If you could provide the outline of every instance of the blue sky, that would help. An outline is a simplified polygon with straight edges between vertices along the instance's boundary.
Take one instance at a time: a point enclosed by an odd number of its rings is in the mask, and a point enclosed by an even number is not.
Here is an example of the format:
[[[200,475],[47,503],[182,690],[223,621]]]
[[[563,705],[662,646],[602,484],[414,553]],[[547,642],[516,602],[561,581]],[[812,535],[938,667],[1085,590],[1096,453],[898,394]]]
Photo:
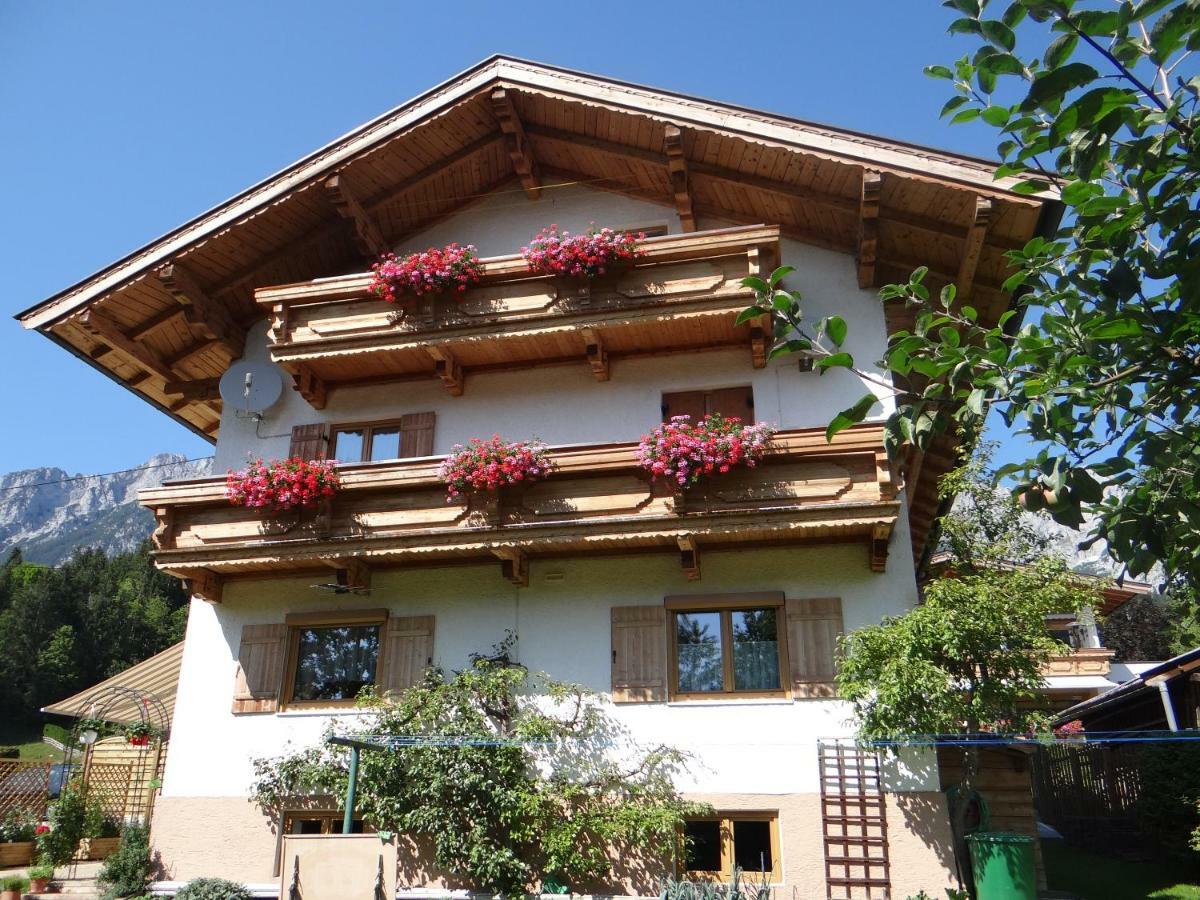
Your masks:
[[[74,472],[99,472],[136,465],[156,451],[206,456],[210,446],[41,336],[23,331],[11,317],[341,134],[493,53],[499,52],[975,155],[992,156],[994,134],[983,126],[950,127],[936,118],[949,86],[921,75],[924,64],[945,63],[972,48],[970,42],[944,33],[951,16],[934,1],[845,0],[841,2],[576,4],[228,2],[182,3],[0,2],[0,169],[6,174],[0,241],[0,381],[9,391],[10,423],[0,444],[0,472],[49,464]]]

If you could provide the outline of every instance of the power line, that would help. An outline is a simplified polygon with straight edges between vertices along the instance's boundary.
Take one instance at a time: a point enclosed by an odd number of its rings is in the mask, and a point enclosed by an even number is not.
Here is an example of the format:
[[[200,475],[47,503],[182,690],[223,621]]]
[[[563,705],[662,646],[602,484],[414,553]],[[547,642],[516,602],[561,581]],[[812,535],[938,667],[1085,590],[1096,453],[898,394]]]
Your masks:
[[[189,463],[206,461],[213,459],[213,455],[203,457],[150,464],[104,473],[73,476],[61,479],[43,481],[29,484],[11,485],[0,489],[0,493],[6,493],[10,491],[39,488],[40,487],[110,477],[116,475],[172,466],[183,465]]]

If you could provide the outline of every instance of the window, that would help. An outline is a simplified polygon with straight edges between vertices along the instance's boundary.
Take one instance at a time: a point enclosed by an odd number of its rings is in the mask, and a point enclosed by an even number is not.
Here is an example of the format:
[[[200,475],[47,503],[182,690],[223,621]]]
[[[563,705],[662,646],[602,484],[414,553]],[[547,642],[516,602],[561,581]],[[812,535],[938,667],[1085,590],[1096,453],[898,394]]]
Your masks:
[[[661,408],[664,423],[675,416],[688,415],[694,423],[710,414],[719,414],[728,419],[737,418],[744,424],[753,424],[755,420],[752,386],[745,385],[731,388],[663,393]]]
[[[293,835],[341,834],[344,820],[343,812],[329,811],[298,811],[285,813],[284,834]],[[365,824],[363,819],[357,818],[351,822],[351,834],[372,833],[375,829]]]
[[[757,696],[786,695],[785,676],[788,671],[783,633],[783,616],[780,604],[749,601],[744,603],[721,601],[720,607],[708,602],[690,607],[686,597],[669,601],[673,647],[672,694],[677,697],[697,697],[732,694]]]
[[[302,614],[288,617],[290,635],[286,704],[293,706],[351,705],[362,687],[376,682],[382,634],[386,613],[383,609],[367,611],[323,614]]]
[[[334,425],[329,456],[343,463],[370,462],[432,455],[433,449],[433,434],[435,413],[427,412],[406,415],[398,419],[377,422]]]
[[[685,844],[683,869],[687,875],[728,878],[736,866],[750,875],[761,873],[771,876],[775,873],[779,852],[777,817],[774,813],[755,812],[749,813],[737,812],[687,820],[684,828]]]

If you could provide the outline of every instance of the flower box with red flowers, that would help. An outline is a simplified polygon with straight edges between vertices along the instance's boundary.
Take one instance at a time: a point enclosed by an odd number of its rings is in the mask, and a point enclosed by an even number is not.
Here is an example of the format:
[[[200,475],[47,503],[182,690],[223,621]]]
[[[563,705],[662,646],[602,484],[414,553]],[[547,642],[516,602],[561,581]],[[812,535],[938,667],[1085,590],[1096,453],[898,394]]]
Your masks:
[[[473,438],[466,445],[456,444],[438,472],[446,488],[449,503],[464,497],[477,508],[485,512],[485,517],[494,523],[498,517],[497,502],[500,492],[515,486],[532,483],[545,476],[554,466],[543,443],[535,441],[506,441],[497,434],[488,439]]]
[[[532,239],[529,245],[521,249],[521,253],[531,271],[537,274],[582,278],[594,278],[619,265],[631,263],[644,253],[639,244],[645,239],[644,233],[617,232],[609,228],[596,229],[593,224],[586,233],[573,235],[566,231],[559,231],[557,225],[552,224]]]
[[[406,296],[418,297],[426,294],[461,293],[481,279],[484,270],[476,249],[472,244],[463,246],[453,243],[441,248],[433,248],[403,257],[388,253],[372,266],[372,280],[368,288],[372,295],[390,303],[399,303]]]
[[[225,495],[233,505],[279,512],[314,507],[334,496],[340,487],[340,480],[335,468],[336,462],[323,460],[309,461],[298,458],[265,462],[260,459],[253,460],[245,470],[228,472]]]
[[[726,418],[718,414],[710,414],[694,424],[688,415],[676,416],[642,437],[638,450],[638,462],[656,480],[665,479],[681,494],[708,478],[727,473],[738,467],[755,467],[768,452],[776,428],[767,424],[744,425],[738,418]]]

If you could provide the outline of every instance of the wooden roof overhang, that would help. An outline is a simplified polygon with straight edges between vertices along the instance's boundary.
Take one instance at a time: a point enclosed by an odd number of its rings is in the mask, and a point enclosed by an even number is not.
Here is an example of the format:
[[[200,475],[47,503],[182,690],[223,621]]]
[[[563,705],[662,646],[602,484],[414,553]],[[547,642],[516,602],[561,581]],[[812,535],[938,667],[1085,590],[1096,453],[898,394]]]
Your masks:
[[[1060,208],[1052,196],[1024,197],[1011,192],[1012,180],[994,180],[994,163],[497,55],[352,132],[79,283],[18,315],[23,325],[41,332],[193,430],[215,440],[221,416],[215,381],[242,350],[246,328],[262,317],[253,289],[364,270],[372,257],[498,189],[535,199],[563,184],[583,184],[640,197],[677,212],[686,231],[704,217],[722,222],[777,224],[784,236],[849,254],[864,287],[904,278],[917,265],[928,265],[933,286],[954,280],[984,321],[994,321],[1010,302],[999,288],[1008,271],[1004,253],[1053,225]],[[918,554],[937,511],[936,476],[954,462],[954,440],[948,437],[907,466],[912,493],[910,519]],[[886,311],[892,331],[907,325],[907,311],[897,306]]]
[[[351,583],[362,584],[372,568],[496,560],[508,578],[523,584],[531,557],[672,550],[689,576],[699,577],[701,551],[770,543],[857,542],[865,544],[871,566],[882,570],[899,505],[879,426],[861,426],[842,432],[828,445],[820,428],[779,433],[772,451],[759,467],[731,473],[702,491],[679,495],[650,480],[637,463],[637,443],[561,448],[551,452],[556,467],[546,479],[480,505],[476,500],[447,503],[437,458],[339,466],[344,488],[323,509],[275,515],[228,504],[223,477],[182,481],[139,492],[138,502],[154,511],[158,524],[154,535],[156,565],[193,582],[193,592],[217,596],[221,580],[234,576],[342,571]]]
[[[740,285],[744,277],[771,271],[779,262],[779,228],[752,226],[650,238],[637,264],[590,280],[531,276],[522,257],[516,254],[484,260],[482,282],[459,295],[427,295],[399,306],[385,304],[369,293],[370,273],[257,290],[256,299],[271,318],[270,351],[272,359],[293,373],[298,388],[316,408],[323,407],[328,390],[336,385],[410,377],[441,377],[453,394],[462,394],[466,374],[495,369],[572,362],[590,365],[598,380],[608,380],[612,358],[669,352],[744,347],[753,366],[763,367],[771,331],[769,316],[738,326],[734,320],[754,300],[754,292]]]

